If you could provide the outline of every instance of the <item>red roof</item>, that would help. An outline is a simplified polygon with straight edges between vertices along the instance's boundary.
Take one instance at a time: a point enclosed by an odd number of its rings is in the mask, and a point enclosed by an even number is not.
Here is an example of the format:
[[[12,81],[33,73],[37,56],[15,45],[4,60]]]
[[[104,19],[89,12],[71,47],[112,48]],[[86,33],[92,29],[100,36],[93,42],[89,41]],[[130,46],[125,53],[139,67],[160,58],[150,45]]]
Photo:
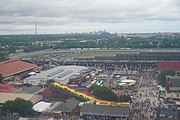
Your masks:
[[[27,70],[33,69],[33,68],[37,67],[37,65],[29,63],[24,61],[18,60],[7,60],[9,61],[0,62],[0,74],[3,74],[4,76],[8,76],[23,72]]]
[[[9,84],[0,84],[0,92],[15,92],[16,90],[16,88],[15,88]]]

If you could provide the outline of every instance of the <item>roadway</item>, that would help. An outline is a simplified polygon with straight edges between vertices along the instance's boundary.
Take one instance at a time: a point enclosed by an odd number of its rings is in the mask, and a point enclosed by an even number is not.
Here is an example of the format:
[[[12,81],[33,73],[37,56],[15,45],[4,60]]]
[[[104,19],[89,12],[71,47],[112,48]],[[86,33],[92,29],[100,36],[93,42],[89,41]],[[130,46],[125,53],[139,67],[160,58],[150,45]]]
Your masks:
[[[67,49],[55,50],[49,49],[38,51],[28,53],[26,52],[15,53],[10,55],[9,56],[10,59],[18,59],[23,58],[29,56],[33,56],[45,54],[56,53],[72,52],[77,52],[78,54],[78,52],[93,51],[123,51],[121,52],[126,51],[135,51],[139,52],[137,51],[142,52],[180,52],[180,49],[146,49],[148,48],[142,49],[98,49],[94,48],[96,49],[87,49],[79,50],[81,49],[74,50],[76,49]]]

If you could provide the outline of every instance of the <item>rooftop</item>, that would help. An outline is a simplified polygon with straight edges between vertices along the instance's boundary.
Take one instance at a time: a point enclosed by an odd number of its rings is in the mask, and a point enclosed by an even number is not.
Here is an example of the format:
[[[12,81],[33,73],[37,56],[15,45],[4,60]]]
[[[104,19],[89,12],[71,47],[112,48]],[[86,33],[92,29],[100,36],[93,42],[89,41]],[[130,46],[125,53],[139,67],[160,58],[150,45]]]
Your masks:
[[[9,84],[0,84],[0,92],[15,92],[16,90],[16,88]]]
[[[51,110],[54,111],[59,111],[59,110],[63,112],[71,112],[79,103],[79,101],[74,98],[70,99],[69,99],[64,102],[56,102],[58,103],[53,105],[55,106],[52,106]]]
[[[52,80],[56,80],[56,81],[61,83],[64,84],[68,83],[67,79],[74,75],[78,74],[81,71],[88,68],[84,67],[85,66],[75,66],[71,65],[73,66],[59,66],[46,71],[44,71],[40,73],[25,79],[25,83],[27,83],[37,85],[40,83],[41,84],[45,84],[47,80],[54,79]]]
[[[31,86],[29,87],[28,87],[20,91],[20,93],[33,94],[34,94],[42,89],[41,87],[37,86]]]
[[[17,98],[21,98],[26,100],[30,100],[33,104],[39,102],[41,99],[42,101],[42,96],[41,95],[27,94],[12,93],[0,93],[0,103],[2,103],[2,104],[9,100],[15,100]]]
[[[100,105],[84,104],[81,109],[80,112],[83,114],[90,115],[94,114],[92,115],[101,115],[113,117],[125,117],[129,116],[129,109],[128,107],[116,106],[110,106]]]
[[[33,68],[37,67],[37,65],[29,63],[24,61],[18,60],[6,60],[8,61],[0,62],[0,73],[4,75],[4,76],[8,76],[13,75],[18,73],[23,72],[27,70],[33,69]]]
[[[164,116],[169,117],[171,116],[173,118],[180,118],[180,111],[176,109],[170,108],[161,108],[160,112],[160,116]]]
[[[33,106],[33,109],[38,112],[44,112],[48,110],[46,109],[49,109],[52,104],[52,103],[41,101],[39,102]]]
[[[166,76],[166,78],[168,78],[172,80],[180,80],[180,76]]]
[[[19,120],[20,117],[7,116],[0,116],[0,120]]]

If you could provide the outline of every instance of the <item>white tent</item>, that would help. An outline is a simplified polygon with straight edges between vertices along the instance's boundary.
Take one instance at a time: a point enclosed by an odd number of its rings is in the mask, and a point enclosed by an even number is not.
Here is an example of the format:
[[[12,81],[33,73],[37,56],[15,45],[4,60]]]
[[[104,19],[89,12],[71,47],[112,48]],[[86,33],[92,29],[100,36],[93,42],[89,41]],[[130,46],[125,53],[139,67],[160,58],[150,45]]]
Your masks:
[[[123,83],[135,83],[137,81],[133,80],[127,79],[125,80],[120,81]]]
[[[29,75],[35,75],[37,73],[35,72],[30,72]]]
[[[115,76],[118,78],[120,78],[120,75]]]
[[[33,106],[33,109],[38,112],[44,112],[48,110],[52,104],[52,103],[42,101],[40,102],[39,102]]]
[[[126,85],[126,83],[119,83],[120,86],[122,86]]]

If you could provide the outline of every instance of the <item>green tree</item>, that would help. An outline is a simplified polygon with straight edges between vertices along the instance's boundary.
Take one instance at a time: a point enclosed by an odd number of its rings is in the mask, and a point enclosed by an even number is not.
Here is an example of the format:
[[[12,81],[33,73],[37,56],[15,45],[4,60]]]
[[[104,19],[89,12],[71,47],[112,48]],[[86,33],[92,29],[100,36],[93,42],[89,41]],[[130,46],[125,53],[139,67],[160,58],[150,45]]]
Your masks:
[[[7,59],[8,58],[6,58],[8,53],[4,52],[0,52],[0,61],[3,61]]]
[[[4,78],[2,74],[0,74],[0,83],[2,83]]]
[[[8,114],[12,115],[14,112],[14,110],[13,101],[11,100],[7,101],[6,100],[4,107],[4,111]]]
[[[10,53],[15,53],[16,52],[16,48],[14,46],[10,46],[8,50],[9,50]]]
[[[18,113],[20,117],[21,116],[23,117],[26,116],[32,116],[36,115],[36,112],[32,109],[33,105],[31,101],[27,101],[23,99],[19,98],[16,98],[14,101],[10,100],[5,102],[4,107],[4,109],[7,114]]]
[[[102,86],[93,85],[91,89],[92,90],[94,95],[99,98],[105,100],[113,101],[117,101],[118,99],[117,95],[110,89]]]
[[[131,101],[131,96],[129,95],[121,95],[118,99],[119,102],[131,102],[132,100]]]
[[[166,77],[167,75],[174,76],[175,75],[175,71],[170,69],[165,69],[167,70],[162,70],[159,75],[158,78],[158,83],[163,86],[167,85],[166,84]]]

